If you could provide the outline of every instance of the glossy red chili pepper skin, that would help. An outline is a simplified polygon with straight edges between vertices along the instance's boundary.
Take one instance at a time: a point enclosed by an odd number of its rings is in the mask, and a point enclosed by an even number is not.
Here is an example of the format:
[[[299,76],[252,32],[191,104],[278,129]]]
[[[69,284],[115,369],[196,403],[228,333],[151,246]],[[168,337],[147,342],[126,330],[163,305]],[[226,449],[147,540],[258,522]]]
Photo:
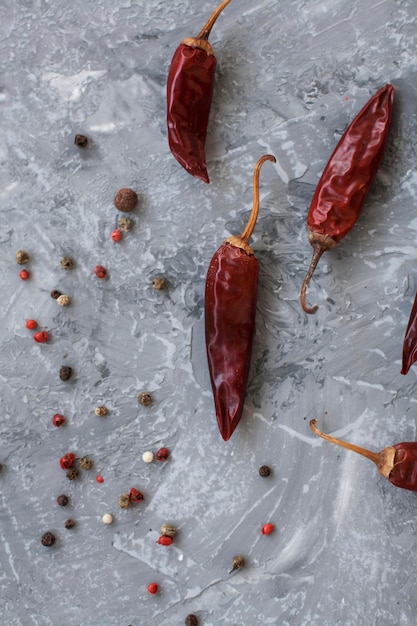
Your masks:
[[[417,442],[405,442],[403,443],[396,444],[392,447],[395,449],[394,464],[388,478],[391,483],[398,487],[414,491],[417,491]]]
[[[172,153],[179,163],[192,175],[209,184],[209,178],[206,165],[205,143],[210,110],[212,101],[216,60],[213,55],[200,48],[187,45],[182,43],[174,53],[169,72],[167,86],[167,119],[169,147]]]
[[[308,313],[315,313],[318,307],[308,307],[305,303],[305,293],[307,285],[323,252],[333,248],[345,237],[355,224],[361,212],[381,162],[387,142],[392,122],[394,95],[394,86],[387,84],[375,93],[349,125],[343,134],[325,167],[315,191],[308,213],[307,220],[309,242],[313,246],[314,252],[312,262],[302,287],[301,302],[303,309]]]
[[[417,294],[416,294],[409,320],[404,339],[403,345],[401,374],[406,375],[411,367],[417,360]]]
[[[205,326],[207,355],[211,382],[213,390],[216,415],[219,429],[224,441],[229,440],[241,418],[243,410],[250,364],[255,324],[258,278],[258,262],[253,254],[248,254],[242,249],[225,242],[217,251],[211,260],[207,275],[205,293]]]

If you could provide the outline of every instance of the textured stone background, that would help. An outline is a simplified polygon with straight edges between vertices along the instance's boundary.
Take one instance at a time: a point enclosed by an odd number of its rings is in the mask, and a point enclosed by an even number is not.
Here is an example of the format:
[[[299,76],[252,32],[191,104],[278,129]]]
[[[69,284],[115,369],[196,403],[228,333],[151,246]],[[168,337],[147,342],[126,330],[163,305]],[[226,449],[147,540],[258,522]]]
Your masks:
[[[0,225],[0,408],[1,430],[0,589],[5,626],[176,626],[194,611],[205,626],[298,626],[404,626],[416,621],[416,495],[392,487],[369,462],[313,437],[307,421],[316,416],[323,429],[377,450],[399,441],[416,439],[416,367],[405,377],[399,375],[403,337],[417,286],[417,179],[416,172],[417,119],[416,20],[413,0],[234,0],[219,19],[210,37],[219,63],[207,147],[210,186],[190,177],[168,151],[165,122],[165,83],[170,60],[179,41],[198,32],[216,3],[205,1],[22,0],[0,3],[0,188],[2,217]],[[225,445],[216,427],[204,351],[203,300],[205,274],[211,256],[226,236],[240,232],[252,204],[252,165],[266,151],[276,155],[277,165],[265,164],[261,176],[261,214],[252,242],[261,264],[257,329],[245,415],[231,440]],[[388,81],[396,86],[395,120],[385,159],[359,223],[337,249],[323,258],[307,295],[321,305],[316,317],[303,314],[297,296],[311,254],[304,221],[317,180],[343,129],[377,88]],[[118,218],[112,201],[117,188],[132,186],[140,196],[133,230],[116,246],[108,237]],[[70,484],[57,461],[68,450],[93,457],[95,468]],[[165,549],[155,543],[161,524],[167,520],[180,528],[174,546]],[[118,509],[117,496],[134,486],[145,493],[145,502],[126,510]],[[24,324],[32,316],[52,333],[48,345],[36,345]],[[20,282],[14,256],[19,247],[30,252],[31,280]],[[172,451],[168,463],[145,465],[142,452],[165,445]],[[72,306],[62,310],[49,295],[54,287],[72,296]],[[234,554],[245,554],[248,567],[232,575],[228,574]],[[63,362],[75,368],[74,380],[62,384],[57,373]],[[92,138],[91,147],[81,152],[72,143],[77,131]],[[155,396],[152,407],[138,407],[137,394],[146,388]],[[46,529],[57,533],[57,545],[47,550],[39,541]],[[108,267],[109,279],[99,283],[91,272],[98,262]],[[58,262],[65,253],[77,260],[73,272],[63,272]],[[170,282],[165,292],[155,292],[150,283],[159,274]],[[55,430],[50,419],[56,411],[65,414],[68,425]],[[276,533],[265,538],[259,531],[265,521],[276,523]],[[267,463],[274,469],[269,480],[258,477],[258,466]],[[160,594],[150,597],[145,588],[153,579],[160,584]],[[107,404],[110,413],[103,419],[93,415],[97,404]],[[70,495],[70,508],[56,506],[59,493]],[[113,526],[101,524],[104,512],[114,513]],[[67,516],[78,520],[74,530],[63,528]],[[106,480],[101,486],[94,479],[99,472]]]

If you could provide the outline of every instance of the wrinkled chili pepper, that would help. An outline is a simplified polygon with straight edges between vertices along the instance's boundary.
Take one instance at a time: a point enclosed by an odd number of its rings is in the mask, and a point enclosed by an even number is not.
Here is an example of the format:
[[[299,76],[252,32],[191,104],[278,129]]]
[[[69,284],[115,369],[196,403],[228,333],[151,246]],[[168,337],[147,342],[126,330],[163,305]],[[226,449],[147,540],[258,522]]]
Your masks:
[[[417,442],[402,442],[386,448],[379,452],[373,452],[355,445],[335,438],[321,432],[316,426],[317,420],[314,419],[310,421],[310,427],[314,433],[326,440],[337,445],[353,451],[373,461],[376,465],[380,474],[386,478],[395,486],[413,491],[417,491]]]
[[[353,227],[359,216],[382,159],[391,126],[394,95],[394,86],[387,84],[376,92],[350,124],[342,135],[323,172],[314,194],[307,217],[308,235],[309,241],[313,248],[313,255],[311,263],[302,285],[300,297],[302,308],[307,313],[316,313],[318,306],[309,307],[306,303],[306,289],[323,253],[334,248]]]
[[[258,277],[258,262],[249,243],[259,213],[259,175],[262,164],[266,161],[277,161],[273,155],[264,155],[255,165],[253,177],[253,205],[247,225],[240,235],[228,238],[217,251],[210,262],[206,280],[205,295],[205,332],[208,363],[218,425],[222,437],[226,441],[230,438],[242,416],[244,402],[249,370],[255,324]]]
[[[213,49],[208,40],[212,28],[219,15],[231,0],[223,0],[214,12],[196,37],[184,39],[175,52],[171,62],[167,83],[167,121],[169,146],[172,153],[179,163],[192,175],[209,184],[209,179],[206,165],[205,144],[209,115],[212,101],[216,60]]]
[[[406,375],[411,367],[417,360],[417,293],[414,302],[410,316],[403,343],[402,364],[401,374]]]

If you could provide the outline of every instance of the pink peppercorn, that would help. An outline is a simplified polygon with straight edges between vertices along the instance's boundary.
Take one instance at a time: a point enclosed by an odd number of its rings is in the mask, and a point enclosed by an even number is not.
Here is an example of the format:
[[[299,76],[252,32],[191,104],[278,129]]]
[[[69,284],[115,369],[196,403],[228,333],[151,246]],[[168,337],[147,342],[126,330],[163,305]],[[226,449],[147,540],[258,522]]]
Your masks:
[[[112,231],[111,235],[111,239],[115,242],[119,242],[123,237],[122,231],[118,229],[116,229]]]
[[[104,481],[104,480],[103,476],[99,475],[96,476],[96,481],[99,483],[103,483]]]
[[[36,333],[35,333],[33,337],[34,340],[39,343],[45,343],[49,340],[49,336],[48,332],[44,331],[40,331]]]
[[[24,269],[20,271],[19,276],[22,280],[26,280],[29,279],[30,275],[28,271]]]
[[[155,582],[153,582],[148,585],[147,589],[150,594],[155,594],[158,592],[159,588],[158,584]]]
[[[161,535],[157,541],[157,542],[159,545],[168,546],[172,544],[173,542],[173,541],[172,537],[166,536]]]
[[[144,495],[136,489],[135,488],[131,488],[129,493],[129,497],[131,502],[136,503],[141,501],[144,499]]]
[[[30,319],[26,321],[26,328],[30,330],[34,330],[37,326],[37,322],[35,320],[31,319]]]
[[[59,462],[62,469],[67,470],[65,469],[69,469],[74,465],[75,461],[75,454],[73,453],[66,453],[60,460]]]
[[[169,451],[166,447],[159,449],[156,454],[156,460],[159,461],[165,461],[168,459],[169,455]]]
[[[275,529],[275,527],[273,524],[269,523],[262,525],[262,534],[267,535],[271,534]]]
[[[55,427],[59,427],[63,425],[65,421],[65,417],[61,414],[55,414],[52,418],[52,422]]]
[[[104,279],[107,275],[107,269],[100,265],[96,265],[98,266],[95,266],[94,271],[95,275],[100,279]]]

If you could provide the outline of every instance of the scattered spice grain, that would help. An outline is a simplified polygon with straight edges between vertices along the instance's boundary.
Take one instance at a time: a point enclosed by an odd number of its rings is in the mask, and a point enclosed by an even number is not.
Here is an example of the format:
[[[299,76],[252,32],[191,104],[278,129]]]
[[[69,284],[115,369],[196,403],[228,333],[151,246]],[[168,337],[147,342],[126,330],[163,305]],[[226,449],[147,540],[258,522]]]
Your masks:
[[[62,495],[58,496],[57,501],[58,505],[64,507],[68,505],[69,503],[69,498],[64,494],[60,494]]]
[[[154,458],[154,455],[152,451],[145,451],[142,456],[142,460],[146,463],[150,463],[153,462]]]
[[[122,230],[116,229],[114,230],[113,230],[111,234],[111,238],[113,242],[118,242],[122,240],[123,236]]]
[[[26,328],[30,330],[32,330],[36,329],[37,325],[37,323],[35,320],[31,319],[30,319],[26,321]]]
[[[107,415],[107,408],[104,406],[99,406],[95,408],[95,415],[99,416],[103,416]]]
[[[166,536],[161,535],[158,539],[156,543],[160,544],[158,545],[168,546],[172,544],[173,542],[173,541],[172,537]]]
[[[121,231],[126,232],[128,232],[132,227],[132,221],[129,217],[123,216],[118,219],[118,227]]]
[[[190,614],[186,616],[185,622],[185,626],[198,626],[199,620],[198,622],[198,617],[194,614]]]
[[[41,542],[43,546],[50,547],[54,545],[56,540],[55,536],[52,532],[48,531],[49,532],[44,533],[41,538]]]
[[[270,523],[267,523],[263,525],[261,531],[263,535],[268,535],[275,531],[275,527],[274,525]]]
[[[114,200],[114,204],[117,209],[123,212],[131,212],[135,207],[138,201],[138,197],[135,191],[129,188],[121,188],[116,194]]]
[[[20,274],[19,272],[19,277],[23,280],[28,280],[30,276],[30,273],[26,270],[21,270]]]
[[[36,333],[35,333],[33,337],[34,340],[38,343],[46,343],[49,339],[49,335],[47,331],[40,331]]]
[[[52,418],[52,423],[55,427],[59,427],[63,425],[65,421],[65,417],[61,414],[55,414]]]
[[[157,451],[156,458],[157,461],[161,462],[166,461],[169,457],[169,451],[167,448],[163,447]]]
[[[153,400],[151,394],[148,392],[140,392],[138,396],[138,401],[141,405],[146,406],[148,406],[152,404]]]
[[[84,470],[88,470],[92,468],[93,464],[93,462],[90,458],[86,457],[82,457],[79,462],[80,463],[80,467]]]
[[[66,474],[67,478],[72,481],[77,479],[79,474],[78,469],[74,467],[73,467],[67,471]]]
[[[74,143],[77,147],[82,148],[88,147],[87,146],[89,142],[88,137],[82,134],[76,134],[74,139]]]
[[[55,289],[50,292],[50,296],[54,299],[56,300],[63,294],[58,290]]]
[[[113,517],[111,514],[107,513],[102,516],[102,522],[107,525],[111,524],[113,521]]]
[[[159,589],[159,587],[157,583],[155,582],[153,582],[149,584],[147,588],[148,592],[153,595],[157,593]]]
[[[57,303],[61,306],[67,306],[69,305],[71,301],[69,296],[65,294],[61,294],[57,299]]]
[[[61,468],[65,470],[68,469],[72,468],[75,462],[75,458],[76,458],[74,453],[67,453],[61,457],[59,461]]]
[[[15,255],[16,263],[20,265],[23,265],[29,262],[29,255],[26,251],[22,250],[18,250]]]
[[[59,372],[59,376],[62,381],[67,381],[72,377],[73,371],[71,367],[69,366],[62,366]]]
[[[68,529],[72,529],[76,524],[75,520],[71,519],[67,519],[65,522],[65,528]]]
[[[153,279],[152,285],[154,289],[160,291],[165,289],[166,287],[166,282],[164,278],[162,277],[157,277]]]
[[[120,495],[118,499],[118,503],[120,508],[125,509],[129,508],[131,505],[131,500],[129,492],[124,494]]]
[[[97,278],[102,279],[106,278],[107,274],[107,272],[106,268],[100,265],[96,265],[94,269],[94,274],[95,274]]]
[[[65,270],[69,270],[73,268],[74,262],[72,258],[68,256],[64,256],[61,260],[60,262],[61,268]]]
[[[244,557],[240,555],[237,555],[233,557],[232,564],[232,570],[228,573],[231,573],[236,570],[241,569],[246,565]]]
[[[268,466],[264,465],[259,468],[259,475],[262,477],[266,477],[270,476],[271,472],[271,470]]]
[[[170,524],[164,523],[161,528],[160,533],[163,536],[165,536],[173,538],[177,532],[177,528],[174,526]]]
[[[136,489],[135,488],[131,488],[129,494],[128,493],[130,501],[131,502],[136,503],[140,502],[144,500],[144,495]]]

